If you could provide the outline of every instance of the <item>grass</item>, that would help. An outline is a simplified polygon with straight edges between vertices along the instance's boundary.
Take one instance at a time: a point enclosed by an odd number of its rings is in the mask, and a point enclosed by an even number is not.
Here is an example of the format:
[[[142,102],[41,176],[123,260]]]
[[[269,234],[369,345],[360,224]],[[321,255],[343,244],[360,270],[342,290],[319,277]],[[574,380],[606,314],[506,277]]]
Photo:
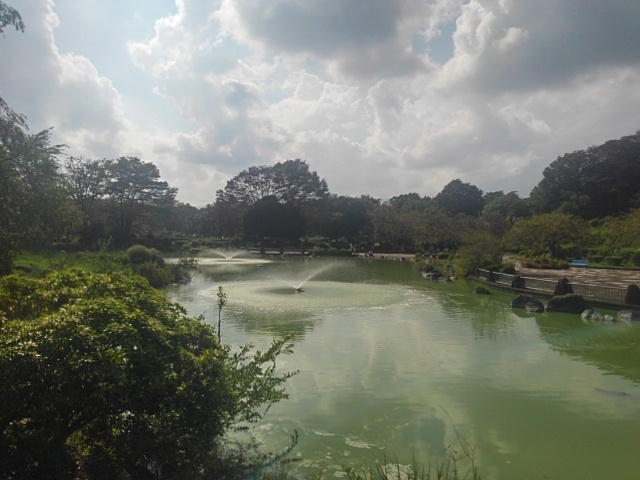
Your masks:
[[[64,251],[43,251],[41,252],[23,252],[16,259],[14,269],[17,272],[37,277],[42,276],[49,272],[62,270],[66,268],[77,268],[92,271],[98,273],[105,273],[117,271],[123,271],[129,268],[125,252],[108,252],[104,251],[88,252],[68,253]]]
[[[188,283],[191,278],[191,273],[196,267],[197,262],[193,259],[182,258],[177,264],[166,264],[157,251],[143,247],[136,247],[132,254],[131,249],[125,250],[109,250],[105,247],[98,251],[88,251],[69,253],[62,251],[23,252],[16,258],[13,272],[34,277],[42,277],[51,272],[67,269],[79,269],[97,273],[129,272],[144,276],[153,287],[159,288],[174,283]],[[133,255],[141,250],[148,256],[141,261]]]
[[[351,480],[481,480],[481,476],[473,460],[465,459],[466,455],[450,450],[446,460],[425,466],[420,465],[414,460],[411,465],[400,464],[397,460],[394,462],[372,463],[359,468],[349,467],[344,467],[344,478]],[[268,471],[261,473],[257,478],[252,476],[250,480],[291,480],[295,479],[314,480],[325,480],[325,476],[320,472],[302,477],[291,475],[288,464],[283,463],[275,466]],[[465,468],[461,465],[465,463]]]
[[[448,446],[445,459],[425,466],[418,463],[414,457],[411,465],[403,465],[396,459],[390,463],[385,457],[382,463],[374,462],[358,468],[354,467],[343,467],[344,477],[350,480],[481,480],[481,475],[475,461],[475,452],[464,437],[454,428],[459,444],[458,449]],[[323,472],[302,476],[291,476],[290,467],[296,460],[286,460],[274,463],[272,467],[262,471],[259,475],[246,477],[242,480],[291,480],[295,479],[314,480],[325,480]]]

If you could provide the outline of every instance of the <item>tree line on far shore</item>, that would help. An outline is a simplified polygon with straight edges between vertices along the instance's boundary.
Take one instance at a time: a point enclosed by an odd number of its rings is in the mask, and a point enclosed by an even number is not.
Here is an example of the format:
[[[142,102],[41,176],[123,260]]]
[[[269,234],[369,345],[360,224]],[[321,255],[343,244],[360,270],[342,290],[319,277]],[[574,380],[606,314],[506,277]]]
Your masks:
[[[65,156],[65,145],[51,145],[51,130],[30,134],[26,118],[0,99],[0,275],[11,273],[17,253],[26,250],[95,249],[110,245],[121,248],[137,244],[164,249],[178,246],[187,247],[191,238],[225,239],[213,245],[294,248],[321,253],[342,254],[361,249],[406,252],[475,251],[492,244],[491,253],[471,260],[471,264],[497,260],[505,250],[516,250],[547,261],[589,256],[615,263],[637,265],[640,245],[640,167],[640,132],[563,155],[550,163],[528,198],[522,198],[514,191],[485,192],[461,179],[454,179],[432,198],[411,191],[383,200],[364,195],[357,197],[331,194],[326,182],[301,159],[288,160],[271,165],[253,166],[235,175],[205,208],[199,208],[177,201],[177,190],[161,179],[157,165],[136,157],[90,159]],[[0,1],[0,35],[8,25],[22,32],[26,28],[18,11]]]
[[[591,256],[615,263],[638,264],[640,203],[640,132],[558,157],[543,171],[542,179],[526,199],[513,192],[486,192],[460,179],[451,180],[434,198],[406,192],[383,201],[366,195],[358,197],[331,194],[325,180],[312,171],[306,161],[297,159],[249,168],[232,178],[209,205],[199,208],[176,201],[177,190],[161,179],[155,164],[127,156],[111,159],[90,159],[64,156],[64,146],[51,144],[50,130],[30,134],[25,117],[15,112],[0,98],[0,213],[0,274],[10,273],[17,253],[24,250],[95,249],[108,243],[117,248],[140,244],[164,250],[199,242],[197,238],[208,237],[211,245],[293,248],[320,254],[346,254],[355,250],[416,253],[455,252],[466,246],[466,251],[482,250],[482,245],[492,245],[490,251],[470,263],[495,262],[505,250],[520,251],[549,260]]]

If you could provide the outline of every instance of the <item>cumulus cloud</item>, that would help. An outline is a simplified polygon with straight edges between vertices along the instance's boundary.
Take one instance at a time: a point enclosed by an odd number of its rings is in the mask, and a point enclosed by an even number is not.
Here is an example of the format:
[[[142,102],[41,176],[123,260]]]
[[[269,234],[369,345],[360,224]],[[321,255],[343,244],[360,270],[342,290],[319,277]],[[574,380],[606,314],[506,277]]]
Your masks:
[[[604,2],[545,0],[537,2],[520,2],[512,0],[472,0],[462,8],[454,36],[456,55],[448,67],[453,79],[464,82],[466,87],[496,93],[507,91],[537,90],[545,88],[561,88],[578,76],[597,68],[640,64],[640,30],[636,27],[640,15],[640,4],[623,0]]]
[[[163,177],[180,190],[179,198],[201,205],[214,201],[213,193],[232,176],[252,165],[265,165],[292,158],[305,158],[335,193],[385,198],[413,191],[433,197],[452,179],[460,178],[485,190],[517,190],[525,197],[540,179],[544,168],[561,154],[635,132],[640,124],[640,13],[640,4],[626,0],[599,2],[551,0],[435,0],[427,3],[410,0],[275,0],[271,2],[243,0],[139,2],[135,8],[109,9],[109,22],[123,26],[113,32],[108,49],[103,42],[104,27],[92,29],[96,15],[84,15],[82,3],[57,7],[51,0],[21,7],[28,32],[7,34],[0,57],[3,76],[0,95],[42,129],[52,125],[74,154],[106,156],[134,153],[159,165]],[[85,19],[82,30],[83,49],[66,41],[64,51],[57,46],[73,23],[68,20]]]
[[[19,9],[27,27],[24,34],[10,34],[3,39],[3,53],[0,57],[0,69],[4,72],[0,95],[9,94],[9,104],[17,111],[26,115],[31,126],[38,130],[53,127],[56,141],[77,146],[83,155],[115,155],[118,138],[127,126],[120,97],[108,78],[100,75],[90,60],[80,55],[60,53],[56,46],[54,33],[59,24],[52,1],[27,3]]]
[[[283,0],[268,3],[253,0],[235,3],[238,21],[243,27],[243,41],[253,44],[259,43],[261,47],[270,51],[316,57],[326,62],[326,68],[337,74],[358,78],[381,78],[408,75],[428,69],[425,59],[411,52],[411,37],[414,33],[413,19],[428,16],[429,6],[402,0],[355,0],[347,2],[339,0],[313,0],[302,2],[295,0]]]

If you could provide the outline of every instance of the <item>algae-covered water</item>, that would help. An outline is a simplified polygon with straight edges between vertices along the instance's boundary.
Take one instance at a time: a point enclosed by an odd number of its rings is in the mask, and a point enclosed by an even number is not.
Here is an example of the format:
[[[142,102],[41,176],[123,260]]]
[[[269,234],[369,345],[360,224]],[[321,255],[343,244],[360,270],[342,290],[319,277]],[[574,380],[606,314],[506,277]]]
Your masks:
[[[585,325],[578,315],[550,313],[532,315],[510,308],[511,294],[474,295],[473,285],[461,279],[448,284],[422,279],[417,263],[384,260],[277,257],[266,259],[235,257],[229,261],[204,259],[191,285],[168,288],[168,297],[186,306],[191,315],[204,314],[208,321],[217,323],[216,290],[221,285],[229,298],[222,314],[222,340],[235,346],[251,342],[263,349],[274,337],[291,336],[295,353],[279,360],[280,371],[300,371],[287,384],[288,399],[272,407],[253,431],[266,451],[278,452],[288,447],[295,430],[299,441],[289,456],[293,470],[305,473],[323,472],[324,478],[343,478],[345,467],[387,460],[409,465],[414,459],[425,465],[441,462],[450,448],[461,454],[470,448],[483,479],[633,479],[640,473],[640,325]]]

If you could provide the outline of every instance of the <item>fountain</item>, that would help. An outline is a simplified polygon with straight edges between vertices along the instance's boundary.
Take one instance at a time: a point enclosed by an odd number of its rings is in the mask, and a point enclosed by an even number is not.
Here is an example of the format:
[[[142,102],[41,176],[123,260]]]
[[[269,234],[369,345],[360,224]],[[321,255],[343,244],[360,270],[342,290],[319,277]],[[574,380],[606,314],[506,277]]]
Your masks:
[[[348,278],[353,271],[338,268],[339,264],[334,263],[309,265],[310,261],[304,261],[305,265],[301,268],[302,261],[298,260],[288,264],[278,262],[270,264],[270,268],[266,270],[255,270],[249,275],[244,275],[242,279],[236,279],[223,285],[228,296],[233,299],[234,306],[241,309],[277,311],[312,311],[338,308],[367,307],[379,308],[400,303],[407,299],[407,290],[397,286],[364,284],[359,282],[335,280],[339,278]],[[215,289],[208,289],[203,293],[207,296],[215,296]],[[330,272],[332,279],[326,279],[321,274]],[[224,278],[217,277],[219,282],[224,282]]]
[[[324,265],[314,270],[310,273],[304,277],[302,281],[292,285],[296,293],[303,293],[304,291],[303,286],[311,280],[321,273],[326,271],[332,268],[334,266],[331,264],[327,265]]]
[[[215,250],[214,254],[215,253],[223,257],[228,262],[232,261],[234,258],[239,256],[245,253],[245,251],[243,250]]]
[[[270,260],[261,258],[252,258],[242,257],[250,252],[246,250],[236,249],[223,250],[221,249],[217,249],[206,252],[201,256],[197,257],[198,265],[204,266],[208,266],[212,265],[222,267],[222,266],[231,268],[236,266],[249,265],[253,265],[261,268],[265,263],[270,263]]]

